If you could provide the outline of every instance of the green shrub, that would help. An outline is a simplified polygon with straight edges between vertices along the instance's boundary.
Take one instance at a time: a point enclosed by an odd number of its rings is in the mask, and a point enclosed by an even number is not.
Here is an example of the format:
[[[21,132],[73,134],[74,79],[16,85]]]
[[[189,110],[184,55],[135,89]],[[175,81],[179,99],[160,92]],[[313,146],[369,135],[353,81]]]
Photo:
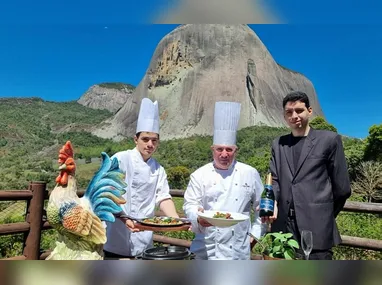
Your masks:
[[[166,172],[167,174],[169,185],[171,189],[186,189],[189,179],[190,175],[190,171],[187,167],[181,166],[175,166],[177,167],[172,167],[168,168]]]

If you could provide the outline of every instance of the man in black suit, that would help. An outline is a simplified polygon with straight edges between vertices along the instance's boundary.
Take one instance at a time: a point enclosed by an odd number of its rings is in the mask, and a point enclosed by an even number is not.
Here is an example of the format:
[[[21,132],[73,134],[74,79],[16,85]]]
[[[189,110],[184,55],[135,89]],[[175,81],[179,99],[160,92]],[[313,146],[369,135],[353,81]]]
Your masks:
[[[309,99],[304,92],[291,92],[283,100],[284,117],[291,130],[291,134],[279,137],[273,141],[270,168],[273,178],[273,187],[277,203],[278,211],[277,218],[272,222],[271,231],[276,232],[280,231],[293,233],[294,237],[299,243],[301,248],[301,230],[310,230],[313,234],[313,249],[309,259],[332,259],[332,247],[342,242],[335,219],[351,194],[350,184],[341,136],[334,132],[323,130],[315,130],[309,126],[309,119],[312,114],[312,108],[309,103]]]

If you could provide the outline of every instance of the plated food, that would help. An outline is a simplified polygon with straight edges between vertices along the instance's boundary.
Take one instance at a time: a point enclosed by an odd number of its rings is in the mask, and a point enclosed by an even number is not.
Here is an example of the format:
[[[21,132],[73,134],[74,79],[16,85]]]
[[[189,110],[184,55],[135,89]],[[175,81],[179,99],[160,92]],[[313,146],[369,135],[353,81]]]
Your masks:
[[[213,218],[230,219],[233,219],[230,213],[227,213],[217,212],[213,215]]]
[[[179,231],[188,230],[191,225],[191,221],[186,218],[175,218],[163,216],[148,217],[144,218],[139,218],[128,215],[124,213],[121,213],[116,216],[123,218],[129,219],[136,222],[136,228],[140,230],[157,231]]]
[[[230,227],[237,224],[237,223],[245,221],[249,219],[249,216],[241,213],[232,212],[224,211],[209,211],[207,210],[203,212],[198,212],[198,216],[202,218],[214,226],[223,228],[228,227]]]
[[[142,224],[155,225],[169,226],[170,225],[182,225],[185,223],[181,220],[170,217],[154,217],[152,218],[147,218],[142,220],[141,222]]]

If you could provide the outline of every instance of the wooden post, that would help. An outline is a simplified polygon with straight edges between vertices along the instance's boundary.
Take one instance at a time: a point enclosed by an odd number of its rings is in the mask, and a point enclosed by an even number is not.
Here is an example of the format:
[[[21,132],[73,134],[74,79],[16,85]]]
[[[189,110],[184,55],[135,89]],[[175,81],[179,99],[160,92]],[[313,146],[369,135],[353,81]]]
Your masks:
[[[32,199],[28,202],[27,207],[26,220],[29,224],[30,228],[25,237],[24,249],[23,254],[27,260],[39,260],[40,256],[40,249],[41,233],[43,221],[42,221],[44,205],[44,201],[46,188],[46,182],[30,182],[29,189],[33,195]]]

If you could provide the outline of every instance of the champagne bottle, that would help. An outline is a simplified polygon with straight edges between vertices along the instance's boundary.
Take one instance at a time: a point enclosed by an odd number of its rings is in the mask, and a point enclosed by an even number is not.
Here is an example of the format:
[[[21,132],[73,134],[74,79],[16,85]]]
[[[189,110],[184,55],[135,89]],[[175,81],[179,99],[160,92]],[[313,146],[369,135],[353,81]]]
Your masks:
[[[264,189],[261,195],[260,202],[260,207],[259,216],[262,217],[269,217],[273,216],[274,210],[274,204],[275,198],[274,193],[272,187],[272,175],[273,174],[269,173],[266,178],[266,182],[264,186]]]

